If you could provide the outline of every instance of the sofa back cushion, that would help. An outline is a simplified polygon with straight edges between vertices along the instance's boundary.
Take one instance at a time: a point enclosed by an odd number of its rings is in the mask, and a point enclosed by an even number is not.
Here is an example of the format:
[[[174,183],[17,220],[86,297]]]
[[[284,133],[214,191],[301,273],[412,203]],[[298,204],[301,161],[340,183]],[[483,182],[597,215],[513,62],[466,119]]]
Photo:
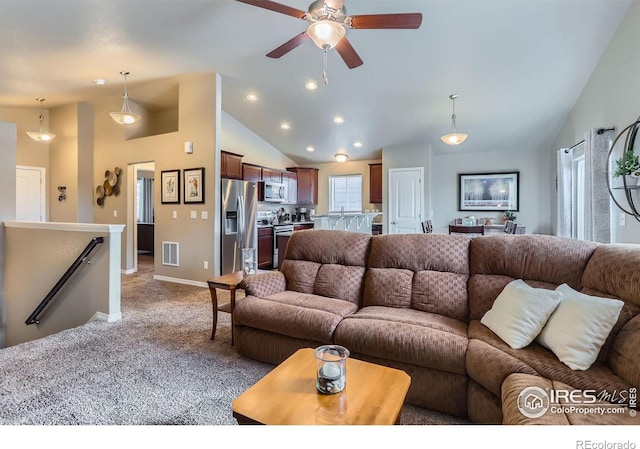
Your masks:
[[[405,235],[379,235],[372,238],[365,284],[364,305],[380,305],[413,309],[435,313],[463,321],[468,321],[467,283],[468,277],[469,237],[460,235],[420,234],[407,234]]]
[[[340,299],[361,305],[366,262],[369,254],[370,235],[342,231],[320,230],[297,231],[291,235],[286,248],[285,259],[280,270],[285,276],[288,290]]]
[[[640,319],[638,315],[640,311],[640,245],[613,244],[600,246],[595,251],[584,271],[581,281],[583,293],[598,296],[616,298],[622,300],[624,304],[617,321],[599,354],[598,360],[608,363],[616,374],[635,385],[640,387],[640,362],[637,343],[640,343]]]
[[[554,289],[564,283],[579,291],[581,287],[581,278],[586,265],[596,249],[601,244],[547,235],[496,235],[475,238],[471,242],[469,264],[470,275],[469,284],[469,297],[470,317],[473,321],[481,319],[507,284],[515,279],[522,279],[532,287]]]

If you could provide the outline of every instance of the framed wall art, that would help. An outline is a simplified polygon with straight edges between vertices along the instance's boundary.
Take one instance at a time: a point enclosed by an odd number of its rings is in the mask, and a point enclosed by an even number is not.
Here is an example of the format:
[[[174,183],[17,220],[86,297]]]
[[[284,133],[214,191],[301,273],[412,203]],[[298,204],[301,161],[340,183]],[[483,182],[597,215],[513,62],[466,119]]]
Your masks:
[[[184,170],[184,204],[205,203],[204,188],[204,166],[199,168],[187,169]]]
[[[458,175],[459,181],[458,210],[463,211],[519,211],[519,171],[511,172],[483,173],[470,173]]]
[[[180,170],[167,170],[161,172],[161,204],[180,204]]]

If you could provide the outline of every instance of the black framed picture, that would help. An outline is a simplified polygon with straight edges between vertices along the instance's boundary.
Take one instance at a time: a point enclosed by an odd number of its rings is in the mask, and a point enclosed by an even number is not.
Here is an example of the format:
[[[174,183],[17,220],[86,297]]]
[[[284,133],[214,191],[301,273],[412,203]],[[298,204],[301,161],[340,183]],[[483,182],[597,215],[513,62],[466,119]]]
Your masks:
[[[180,204],[180,170],[167,170],[161,172],[161,204]]]
[[[205,203],[204,188],[204,167],[198,167],[200,168],[184,169],[184,203],[186,204]]]
[[[459,180],[458,210],[463,211],[504,211],[508,210],[515,211],[519,211],[519,171],[514,171],[510,172],[482,173],[467,173],[458,175]]]

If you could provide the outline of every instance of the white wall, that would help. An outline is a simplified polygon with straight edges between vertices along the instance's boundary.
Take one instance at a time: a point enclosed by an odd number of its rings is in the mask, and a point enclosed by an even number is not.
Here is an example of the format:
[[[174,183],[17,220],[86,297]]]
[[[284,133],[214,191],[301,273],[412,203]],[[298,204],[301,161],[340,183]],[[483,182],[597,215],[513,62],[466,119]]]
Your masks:
[[[222,150],[243,155],[243,162],[271,168],[282,169],[299,166],[294,161],[287,157],[277,149],[258,136],[233,117],[222,110],[221,123],[221,140]]]
[[[636,120],[640,114],[640,55],[637,47],[640,41],[640,1],[634,1],[613,38],[593,72],[552,147],[549,161],[553,163],[551,178],[555,183],[555,157],[557,149],[569,147],[582,140],[586,131],[591,128],[609,128],[615,126],[617,133]],[[612,219],[613,228],[612,233],[613,241],[620,243],[640,243],[640,223],[630,216],[626,216],[626,223],[624,227],[618,226],[618,211],[616,207]],[[551,194],[551,215],[555,232],[556,202],[555,190]],[[640,149],[636,149],[636,154],[640,153]]]
[[[524,150],[503,152],[455,153],[447,155],[433,155],[431,175],[434,232],[448,232],[448,226],[455,218],[471,215],[478,217],[493,217],[501,220],[502,212],[475,212],[458,210],[458,174],[464,173],[520,171],[520,193],[519,197],[520,209],[516,214],[518,223],[527,227],[527,233],[550,234],[549,204],[548,199],[553,186],[549,180],[551,167],[545,152],[533,149]]]

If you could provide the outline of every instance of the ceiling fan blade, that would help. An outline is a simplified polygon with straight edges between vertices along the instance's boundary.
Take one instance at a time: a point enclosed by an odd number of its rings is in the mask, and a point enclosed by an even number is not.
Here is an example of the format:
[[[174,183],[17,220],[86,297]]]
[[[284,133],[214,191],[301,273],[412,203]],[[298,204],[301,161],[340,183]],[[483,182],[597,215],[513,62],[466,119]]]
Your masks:
[[[270,52],[265,56],[272,58],[279,58],[297,47],[303,43],[310,38],[306,31],[296,36],[279,47]]]
[[[295,17],[300,19],[304,19],[306,12],[298,9],[275,2],[268,0],[236,0],[240,2],[255,6],[270,10],[287,15]]]
[[[352,69],[357,67],[363,64],[362,60],[346,37],[343,37],[338,43],[335,48],[349,68]]]
[[[351,26],[355,29],[416,29],[420,27],[422,20],[422,13],[401,13],[399,14],[385,14],[367,15],[351,16]]]

